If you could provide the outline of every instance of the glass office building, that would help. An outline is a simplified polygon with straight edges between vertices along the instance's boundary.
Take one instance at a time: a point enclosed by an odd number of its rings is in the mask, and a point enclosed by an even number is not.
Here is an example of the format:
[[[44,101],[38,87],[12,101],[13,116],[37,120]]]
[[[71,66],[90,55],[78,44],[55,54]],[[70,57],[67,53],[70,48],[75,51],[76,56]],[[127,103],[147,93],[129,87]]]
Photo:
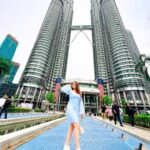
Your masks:
[[[145,84],[142,77],[140,73],[135,70],[135,68],[138,58],[139,52],[136,45],[134,40],[130,33],[126,30],[124,26],[117,7],[115,0],[91,0],[91,25],[88,26],[90,30],[92,30],[94,66],[95,80],[100,79],[104,80],[104,89],[105,93],[111,96],[118,101],[124,99],[129,103],[135,107],[139,107],[141,109],[145,107],[149,107],[150,103],[145,89]],[[53,0],[50,5],[47,12],[35,43],[28,61],[19,83],[19,87],[16,94],[19,94],[19,98],[25,102],[29,102],[40,103],[44,97],[46,91],[53,91],[55,85],[55,81],[57,77],[65,78],[67,65],[69,45],[70,36],[71,30],[73,11],[73,0]],[[79,28],[84,26],[84,25],[75,27]]]
[[[52,91],[54,84],[55,79],[59,76],[65,78],[66,69],[68,54],[68,48],[70,36],[70,27],[72,22],[73,6],[73,1],[71,0],[53,0],[50,5],[48,9],[40,30],[34,45],[28,61],[19,83],[19,87],[17,91],[18,95],[19,93],[19,98],[23,100],[25,102],[33,102],[39,104],[41,103],[42,96],[44,95],[45,91],[50,90]]]
[[[0,47],[0,57],[7,58],[5,59],[12,60],[15,53],[16,49],[18,45],[18,42],[12,35],[8,34],[2,43]]]

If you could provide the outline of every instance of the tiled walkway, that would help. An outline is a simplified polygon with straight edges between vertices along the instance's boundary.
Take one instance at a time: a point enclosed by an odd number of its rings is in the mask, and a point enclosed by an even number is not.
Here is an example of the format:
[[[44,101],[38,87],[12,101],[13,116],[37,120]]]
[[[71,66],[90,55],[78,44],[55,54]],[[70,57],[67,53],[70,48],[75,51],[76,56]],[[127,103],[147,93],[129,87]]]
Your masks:
[[[107,127],[107,124],[105,124],[99,120],[94,119],[90,117],[86,117],[81,123],[85,130],[85,134],[80,136],[81,150],[133,150],[138,147],[139,143],[143,143],[141,140],[138,139],[130,135],[127,135],[127,133],[123,133],[125,134],[126,139],[122,139],[121,136],[123,132],[119,129],[112,132],[112,127],[110,126]],[[63,148],[63,144],[65,140],[68,124],[69,123],[65,122],[60,125],[54,128],[50,129],[39,136],[24,144],[16,149],[17,150],[62,150]],[[73,138],[72,137],[71,144],[71,150],[75,150],[75,146]],[[150,149],[150,144],[148,144],[144,143],[148,148]]]

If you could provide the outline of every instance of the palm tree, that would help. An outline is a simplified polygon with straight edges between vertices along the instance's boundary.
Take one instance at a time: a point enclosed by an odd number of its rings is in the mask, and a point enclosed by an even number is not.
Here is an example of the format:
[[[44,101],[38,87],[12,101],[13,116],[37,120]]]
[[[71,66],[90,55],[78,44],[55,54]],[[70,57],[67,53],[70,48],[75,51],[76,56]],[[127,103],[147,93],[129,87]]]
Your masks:
[[[149,62],[150,62],[150,57],[144,55],[140,55],[139,60],[139,61],[136,66],[135,69],[141,73],[148,82],[150,82],[150,77],[148,72],[148,68],[150,65],[150,63],[146,68],[146,63]]]
[[[12,65],[12,62],[11,61],[4,58],[0,58],[0,79],[4,77],[5,75],[9,74],[10,69]]]

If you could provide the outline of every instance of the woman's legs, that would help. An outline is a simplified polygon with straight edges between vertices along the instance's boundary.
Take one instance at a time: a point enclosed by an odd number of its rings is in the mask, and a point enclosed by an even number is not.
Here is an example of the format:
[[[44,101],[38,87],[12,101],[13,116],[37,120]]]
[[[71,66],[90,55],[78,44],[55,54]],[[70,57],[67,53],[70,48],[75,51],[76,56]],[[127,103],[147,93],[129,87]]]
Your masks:
[[[80,149],[79,136],[79,131],[80,125],[77,123],[73,123],[74,129],[74,137],[77,150],[78,149]]]
[[[65,145],[69,145],[70,143],[70,141],[74,127],[72,123],[71,123],[69,127],[66,139],[65,144]]]

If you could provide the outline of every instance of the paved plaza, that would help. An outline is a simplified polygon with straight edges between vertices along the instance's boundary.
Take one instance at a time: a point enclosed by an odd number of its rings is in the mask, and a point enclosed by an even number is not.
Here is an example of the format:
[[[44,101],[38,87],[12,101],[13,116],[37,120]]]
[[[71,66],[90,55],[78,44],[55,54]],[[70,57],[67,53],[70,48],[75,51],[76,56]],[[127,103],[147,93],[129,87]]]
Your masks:
[[[81,123],[85,130],[84,134],[80,136],[81,150],[134,150],[139,147],[139,143],[142,143],[147,149],[148,150],[150,149],[150,144],[149,142],[145,142],[134,136],[118,128],[114,128],[114,126],[109,124],[108,123],[98,119],[90,117],[86,117]],[[53,128],[48,130],[35,138],[15,149],[18,150],[63,150],[63,146],[65,139],[69,123],[66,120],[65,122]],[[75,144],[73,139],[72,137],[71,144],[71,150],[75,150]],[[122,134],[124,134],[124,138],[122,138]],[[135,130],[133,129],[131,128],[131,130]]]

